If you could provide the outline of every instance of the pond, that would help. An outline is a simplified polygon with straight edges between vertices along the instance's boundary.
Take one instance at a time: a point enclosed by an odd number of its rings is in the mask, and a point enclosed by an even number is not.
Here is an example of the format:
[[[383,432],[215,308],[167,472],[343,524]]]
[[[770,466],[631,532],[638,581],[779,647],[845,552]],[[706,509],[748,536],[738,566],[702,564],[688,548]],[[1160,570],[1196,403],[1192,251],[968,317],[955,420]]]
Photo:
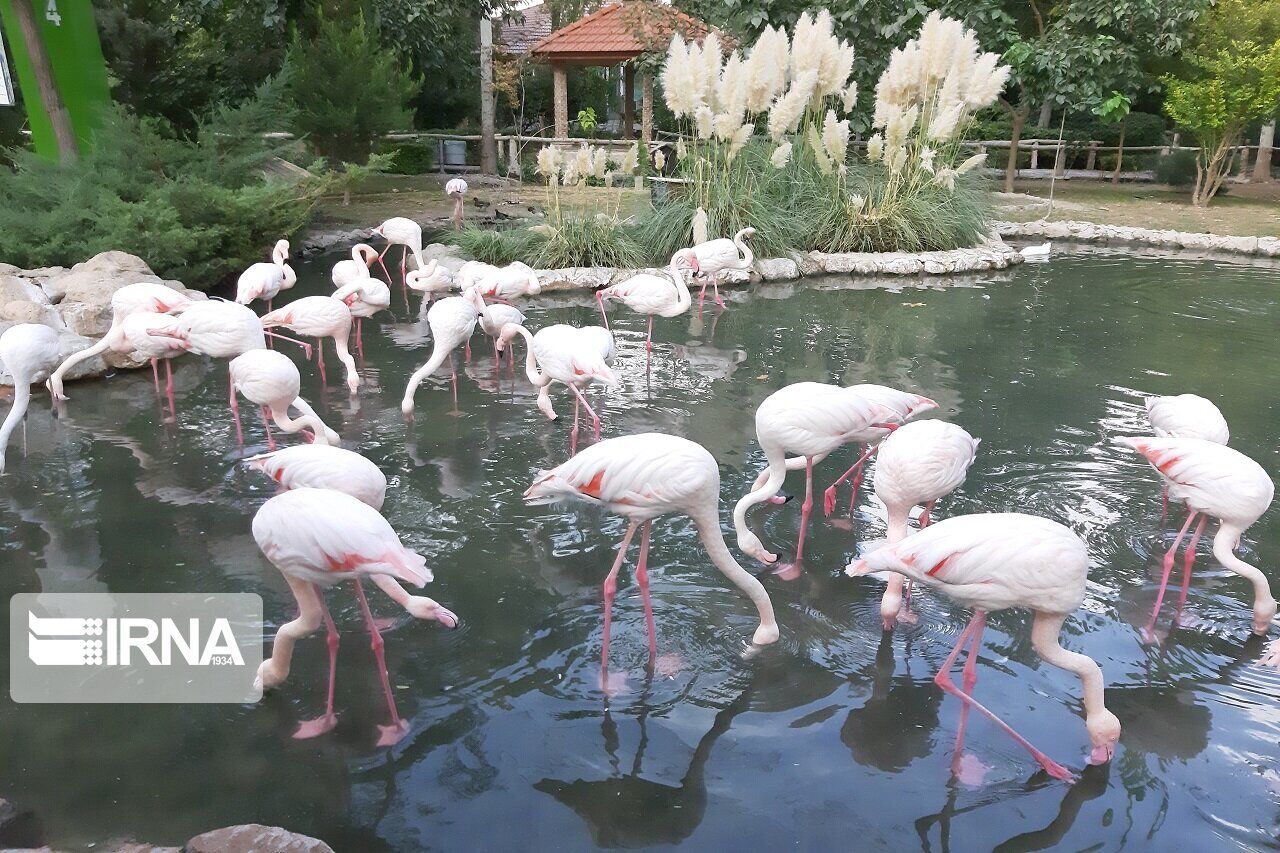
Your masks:
[[[806,281],[732,293],[728,310],[657,321],[653,370],[646,380],[643,319],[614,311],[622,386],[602,394],[605,436],[662,429],[703,443],[722,465],[722,522],[762,465],[751,414],[767,394],[791,381],[877,382],[924,392],[983,443],[963,488],[939,504],[938,516],[1017,509],[1065,521],[1088,541],[1092,566],[1086,603],[1068,623],[1064,643],[1097,659],[1125,733],[1111,766],[1088,768],[1074,787],[1046,778],[1019,747],[983,719],[970,720],[967,747],[986,772],[980,785],[949,780],[959,706],[931,681],[969,615],[935,595],[918,596],[919,623],[881,634],[878,581],[841,575],[852,554],[885,536],[872,496],[862,494],[852,521],[815,516],[800,577],[762,576],[782,623],[782,641],[754,656],[742,655],[756,618],[748,602],[713,569],[684,517],[656,522],[650,561],[662,667],[647,678],[644,617],[630,570],[624,570],[614,614],[612,666],[626,681],[608,702],[598,688],[602,582],[625,524],[581,506],[525,507],[519,498],[535,471],[565,459],[569,424],[544,420],[524,379],[498,378],[489,345],[477,334],[454,414],[445,371],[423,385],[408,429],[398,409],[405,378],[429,354],[425,325],[398,315],[366,326],[364,385],[355,399],[304,370],[303,395],[392,480],[385,515],[437,574],[426,592],[462,616],[457,631],[398,617],[386,636],[389,671],[412,734],[392,750],[373,745],[385,712],[351,587],[337,587],[328,599],[345,637],[339,657],[337,730],[313,741],[292,741],[290,732],[322,707],[326,652],[322,632],[299,644],[290,681],[256,706],[0,706],[0,793],[34,809],[61,849],[124,837],[171,845],[215,826],[257,821],[319,836],[340,850],[643,847],[694,842],[701,847],[961,849],[1276,847],[1280,842],[1280,675],[1253,665],[1262,645],[1249,637],[1249,587],[1202,552],[1183,623],[1155,647],[1140,642],[1166,541],[1155,473],[1109,439],[1144,431],[1143,395],[1196,392],[1215,398],[1232,426],[1232,445],[1277,474],[1280,355],[1274,269],[1226,262],[1082,252],[1000,273],[940,281]],[[265,598],[268,635],[295,612],[286,584],[254,547],[249,520],[275,487],[234,464],[241,454],[226,415],[225,365],[191,357],[176,363],[179,422],[165,426],[147,371],[74,386],[65,418],[32,412],[27,458],[15,447],[0,495],[1,594],[47,591],[256,592]],[[1087,744],[1075,677],[1037,661],[1025,612],[994,615],[980,659],[977,696],[1054,758],[1080,769]],[[531,324],[599,321],[586,294],[554,294],[527,302]],[[1271,511],[1245,535],[1242,555],[1279,581],[1280,513]],[[766,543],[793,551],[800,512],[796,502],[752,513]],[[332,254],[301,265],[295,296],[326,290]],[[819,466],[820,489],[844,469],[846,453]],[[246,420],[248,451],[261,450],[261,426]],[[395,605],[375,592],[374,611],[396,617]],[[572,405],[562,388],[553,395],[562,414]],[[785,489],[800,494],[804,475],[794,473]]]

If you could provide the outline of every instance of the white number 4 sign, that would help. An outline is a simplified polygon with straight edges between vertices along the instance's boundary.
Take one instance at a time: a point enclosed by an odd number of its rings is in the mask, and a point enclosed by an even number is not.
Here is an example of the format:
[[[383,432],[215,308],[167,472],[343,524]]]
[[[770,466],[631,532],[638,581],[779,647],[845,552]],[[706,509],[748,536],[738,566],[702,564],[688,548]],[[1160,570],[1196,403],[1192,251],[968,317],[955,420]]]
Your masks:
[[[57,0],[48,0],[45,17],[48,21],[52,22],[54,26],[60,26],[62,18],[58,11],[57,4]]]

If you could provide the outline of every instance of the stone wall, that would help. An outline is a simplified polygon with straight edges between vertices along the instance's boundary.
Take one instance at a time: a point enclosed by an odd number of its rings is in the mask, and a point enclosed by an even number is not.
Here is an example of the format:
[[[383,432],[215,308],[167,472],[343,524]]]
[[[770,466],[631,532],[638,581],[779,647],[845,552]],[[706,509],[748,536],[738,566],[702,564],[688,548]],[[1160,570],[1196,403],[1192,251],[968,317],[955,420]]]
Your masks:
[[[1050,221],[1008,222],[999,221],[991,223],[995,232],[1003,237],[1036,238],[1104,243],[1128,243],[1180,249],[1206,250],[1267,257],[1280,257],[1280,237],[1242,237],[1193,232],[1183,232],[1101,224],[1084,221]]]

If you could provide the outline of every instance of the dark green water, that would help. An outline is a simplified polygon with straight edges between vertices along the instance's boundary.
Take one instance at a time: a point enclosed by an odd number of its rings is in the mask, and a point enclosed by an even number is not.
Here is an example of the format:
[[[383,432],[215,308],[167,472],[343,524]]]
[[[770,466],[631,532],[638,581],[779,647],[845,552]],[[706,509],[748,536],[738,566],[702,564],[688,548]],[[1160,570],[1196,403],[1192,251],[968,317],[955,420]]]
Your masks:
[[[617,311],[621,387],[604,398],[605,435],[664,429],[704,443],[722,464],[724,520],[761,465],[751,414],[766,394],[791,381],[880,382],[922,391],[983,442],[967,483],[938,513],[1023,510],[1065,521],[1088,540],[1093,565],[1087,603],[1068,624],[1066,644],[1099,660],[1125,735],[1110,767],[1088,769],[1075,787],[1046,779],[1017,745],[982,719],[971,720],[967,746],[989,769],[981,786],[948,781],[959,706],[930,681],[968,616],[934,595],[921,598],[919,625],[884,637],[877,614],[880,583],[839,574],[858,546],[884,536],[869,495],[861,497],[852,532],[816,519],[799,580],[765,577],[783,628],[782,641],[748,661],[740,654],[756,620],[750,605],[711,568],[685,518],[657,522],[651,559],[663,675],[647,680],[641,601],[626,570],[615,609],[613,668],[627,675],[626,689],[607,704],[597,688],[602,582],[624,523],[581,507],[524,507],[518,497],[535,471],[565,458],[568,424],[544,421],[524,381],[495,383],[489,347],[479,335],[461,386],[461,417],[453,417],[444,373],[418,392],[418,418],[408,431],[397,408],[406,375],[427,357],[424,328],[399,316],[367,327],[365,384],[354,401],[305,370],[303,392],[347,441],[389,473],[388,519],[437,572],[426,592],[461,614],[457,632],[401,618],[387,635],[387,659],[412,735],[391,751],[372,746],[383,711],[352,591],[339,587],[329,597],[342,632],[335,733],[307,743],[290,740],[295,725],[321,708],[326,652],[321,633],[299,645],[290,681],[257,706],[20,706],[0,701],[0,792],[37,811],[56,846],[73,848],[119,836],[173,845],[212,827],[255,820],[317,835],[341,850],[640,847],[690,843],[705,849],[962,849],[1275,848],[1280,845],[1280,676],[1252,665],[1262,646],[1248,637],[1248,584],[1213,566],[1205,543],[1183,626],[1157,648],[1140,644],[1163,543],[1157,482],[1149,468],[1111,446],[1110,437],[1143,430],[1142,394],[1195,391],[1215,398],[1232,426],[1232,444],[1276,475],[1280,360],[1275,268],[1092,254],[956,281],[949,288],[893,290],[845,281],[766,287],[734,296],[724,315],[658,321],[652,383],[644,381],[642,320]],[[165,427],[147,373],[73,386],[66,418],[33,411],[27,459],[15,448],[0,487],[0,595],[41,591],[250,591],[264,596],[270,632],[294,610],[282,578],[255,550],[248,523],[274,485],[236,469],[239,452],[225,414],[225,365],[190,358],[177,363],[179,424]],[[978,697],[1057,759],[1079,769],[1086,744],[1077,680],[1034,657],[1024,613],[995,615],[979,664]],[[1272,510],[1245,536],[1244,555],[1280,583],[1280,514]],[[529,302],[531,324],[595,321],[586,297],[561,295]],[[767,544],[793,550],[799,513],[796,502],[753,514]],[[297,296],[326,286],[333,255],[302,266]],[[848,465],[843,455],[820,466],[820,488]],[[246,421],[250,451],[263,440],[259,425]],[[395,616],[391,602],[375,592],[375,611]]]

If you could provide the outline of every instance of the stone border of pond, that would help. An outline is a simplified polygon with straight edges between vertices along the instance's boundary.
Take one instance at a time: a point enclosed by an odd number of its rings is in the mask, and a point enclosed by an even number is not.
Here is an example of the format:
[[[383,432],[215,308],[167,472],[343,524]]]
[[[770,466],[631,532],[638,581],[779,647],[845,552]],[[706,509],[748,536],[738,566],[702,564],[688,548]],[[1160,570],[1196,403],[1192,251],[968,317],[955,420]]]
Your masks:
[[[1184,232],[1103,224],[1084,221],[1036,221],[1027,222],[995,221],[991,223],[993,230],[1001,237],[1034,238],[1090,243],[1105,243],[1134,244],[1167,248],[1202,250],[1266,257],[1280,257],[1280,236],[1231,236],[1200,232]]]

